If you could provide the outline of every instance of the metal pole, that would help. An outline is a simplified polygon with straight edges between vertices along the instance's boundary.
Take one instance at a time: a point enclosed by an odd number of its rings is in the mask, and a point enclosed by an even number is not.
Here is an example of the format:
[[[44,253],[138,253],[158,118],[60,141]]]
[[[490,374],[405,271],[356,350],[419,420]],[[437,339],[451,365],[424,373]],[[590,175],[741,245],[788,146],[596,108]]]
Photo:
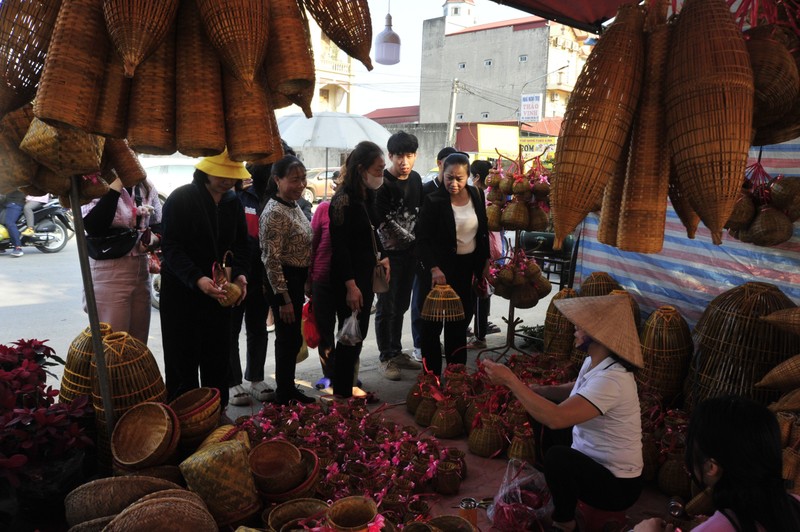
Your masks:
[[[455,142],[455,126],[456,104],[458,89],[458,79],[454,77],[452,86],[451,95],[450,110],[447,134],[446,146],[454,146]]]
[[[327,199],[328,177],[328,161],[329,149],[327,146],[325,149],[326,156],[325,157],[326,162],[325,171],[325,180],[323,198],[325,200]]]
[[[74,224],[82,278],[92,338],[92,342],[97,369],[97,374],[109,437],[115,426],[115,419],[113,403],[108,378],[95,295],[91,274],[83,221],[80,208],[79,181],[82,177],[77,175],[71,178],[70,202],[74,220]]]

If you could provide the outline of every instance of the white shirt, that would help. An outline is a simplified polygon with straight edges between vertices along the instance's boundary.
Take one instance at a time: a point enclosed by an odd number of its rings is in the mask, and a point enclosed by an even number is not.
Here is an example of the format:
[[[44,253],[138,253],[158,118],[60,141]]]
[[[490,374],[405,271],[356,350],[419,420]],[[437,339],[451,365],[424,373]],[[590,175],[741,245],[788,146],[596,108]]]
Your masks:
[[[591,357],[587,357],[580,371],[570,396],[579,394],[594,405],[602,414],[573,428],[573,448],[588,456],[605,467],[617,478],[632,478],[640,476],[643,468],[641,419],[640,406],[634,375],[609,357],[590,370]]]
[[[464,255],[472,253],[476,248],[476,237],[478,229],[478,219],[470,197],[470,202],[462,206],[452,205],[456,227],[457,255]]]

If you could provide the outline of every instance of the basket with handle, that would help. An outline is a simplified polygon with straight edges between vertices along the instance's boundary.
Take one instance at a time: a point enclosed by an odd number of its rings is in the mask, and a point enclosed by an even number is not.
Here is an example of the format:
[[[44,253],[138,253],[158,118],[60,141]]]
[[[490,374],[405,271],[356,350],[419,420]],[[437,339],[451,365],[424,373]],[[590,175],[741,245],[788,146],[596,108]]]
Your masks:
[[[285,95],[291,100],[304,91],[313,90],[315,79],[314,55],[311,46],[308,25],[304,12],[300,8],[296,0],[273,0],[270,4],[269,31],[269,42],[266,60],[266,64],[270,74],[269,79],[270,89]]]
[[[221,153],[225,148],[225,116],[223,104],[222,65],[214,48],[205,32],[196,1],[186,0],[180,3],[177,29],[176,70],[176,141],[178,151],[190,157],[200,157],[211,156]]]
[[[112,42],[124,62],[124,70],[126,77],[133,78],[136,67],[156,50],[174,25],[178,9],[179,0],[162,0],[158,2],[148,2],[140,0],[105,0],[103,4],[103,11],[107,29]]]
[[[449,285],[438,285],[433,287],[427,296],[424,303],[421,315],[423,319],[431,321],[458,321],[464,319],[464,312],[463,305],[459,296]]]
[[[369,71],[373,69],[370,57],[372,38],[372,25],[368,2],[364,0],[302,0],[302,4],[311,15],[325,34],[342,50],[350,56],[360,60]]]
[[[227,265],[227,260],[229,256],[232,258],[232,253],[229,249],[223,256],[223,260],[222,264],[214,263],[213,268],[213,278],[218,287],[225,292],[225,298],[218,301],[224,307],[230,307],[240,298],[242,292],[239,286],[231,281],[231,267]]]

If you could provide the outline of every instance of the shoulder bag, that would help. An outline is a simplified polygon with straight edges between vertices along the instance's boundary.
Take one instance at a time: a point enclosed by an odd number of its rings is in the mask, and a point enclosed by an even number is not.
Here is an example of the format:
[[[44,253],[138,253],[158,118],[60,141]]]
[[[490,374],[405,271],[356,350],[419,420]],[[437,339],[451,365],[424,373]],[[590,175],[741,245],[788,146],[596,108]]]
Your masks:
[[[370,219],[365,204],[364,206],[364,210],[368,220],[370,223],[370,233],[372,240],[373,251],[375,256],[376,263],[373,270],[372,285],[373,293],[377,294],[389,292],[389,283],[387,278],[386,271],[382,264],[380,264],[380,255],[378,251],[375,236],[375,231]]]
[[[122,228],[116,227],[110,228],[101,236],[86,235],[87,249],[88,253],[91,258],[97,260],[106,260],[120,258],[128,254],[133,248],[137,242],[139,237],[138,227],[142,216],[137,216],[136,221],[136,228]],[[138,186],[134,187],[135,197],[135,201],[138,208],[142,203],[142,197]]]

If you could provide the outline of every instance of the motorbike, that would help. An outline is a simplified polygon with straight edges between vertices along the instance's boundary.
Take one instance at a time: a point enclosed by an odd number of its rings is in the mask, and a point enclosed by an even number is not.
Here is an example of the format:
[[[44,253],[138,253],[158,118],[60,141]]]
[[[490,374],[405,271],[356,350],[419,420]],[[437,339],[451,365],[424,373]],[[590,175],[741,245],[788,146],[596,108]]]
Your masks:
[[[74,233],[74,227],[66,209],[60,205],[58,199],[54,199],[34,211],[34,234],[29,236],[20,236],[22,246],[32,246],[44,253],[56,253],[62,250],[66,245],[71,233]],[[0,250],[12,249],[13,245],[7,228],[1,223],[5,221],[5,209],[0,207]],[[21,234],[27,227],[25,217],[22,213],[16,223],[16,225]]]

